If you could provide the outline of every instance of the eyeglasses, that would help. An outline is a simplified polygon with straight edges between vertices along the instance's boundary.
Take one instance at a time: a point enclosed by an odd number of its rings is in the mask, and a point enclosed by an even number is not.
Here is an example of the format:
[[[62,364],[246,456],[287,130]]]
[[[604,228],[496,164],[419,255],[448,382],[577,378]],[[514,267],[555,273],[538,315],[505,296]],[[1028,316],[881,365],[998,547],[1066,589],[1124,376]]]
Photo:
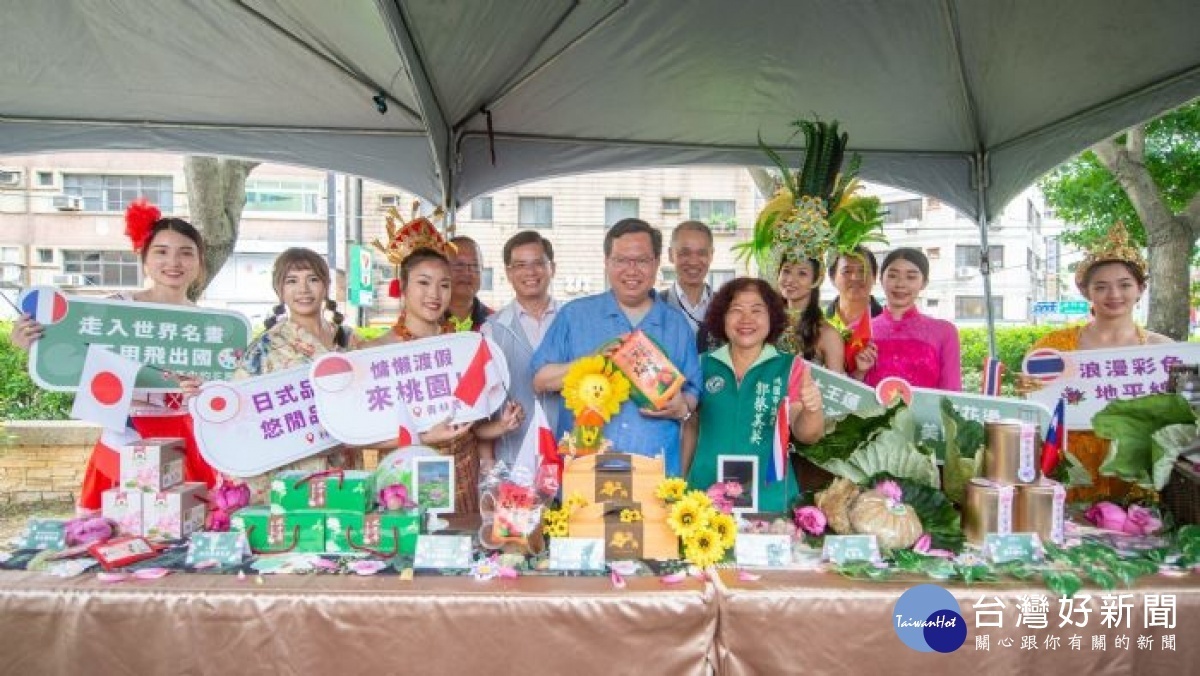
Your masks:
[[[543,259],[534,261],[512,261],[507,267],[508,270],[519,273],[529,271],[543,271],[547,269],[549,265],[549,261]]]
[[[462,272],[479,273],[481,269],[480,265],[471,263],[461,263],[457,262],[450,265],[453,272]]]
[[[626,269],[635,267],[644,270],[651,268],[657,260],[652,257],[632,258],[620,257],[612,257],[607,260],[617,269]]]

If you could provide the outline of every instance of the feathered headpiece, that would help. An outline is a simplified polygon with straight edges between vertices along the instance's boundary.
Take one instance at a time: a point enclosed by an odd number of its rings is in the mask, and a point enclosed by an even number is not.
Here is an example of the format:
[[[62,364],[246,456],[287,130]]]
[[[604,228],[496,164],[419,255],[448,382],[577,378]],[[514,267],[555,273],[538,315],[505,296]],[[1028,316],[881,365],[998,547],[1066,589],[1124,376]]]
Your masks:
[[[859,195],[862,185],[856,177],[861,159],[854,155],[845,173],[840,173],[849,134],[838,132],[838,122],[798,120],[791,124],[806,137],[804,164],[800,170],[790,170],[780,155],[759,139],[759,145],[781,172],[783,184],[758,215],[751,241],[735,246],[740,260],[755,260],[763,278],[774,281],[784,261],[817,260],[820,269],[814,271],[816,285],[822,283],[831,254],[851,254],[857,247],[869,242],[883,242],[881,205],[879,198]]]
[[[1141,274],[1142,279],[1147,275],[1147,263],[1140,250],[1132,240],[1124,223],[1118,220],[1108,231],[1107,235],[1090,247],[1082,261],[1077,264],[1075,272],[1075,283],[1080,292],[1084,292],[1085,279],[1089,270],[1095,265],[1112,262],[1123,262],[1134,266]]]
[[[150,236],[153,226],[162,217],[160,209],[144,198],[140,198],[130,203],[126,210],[125,215],[126,228],[125,235],[130,238],[134,251],[140,253],[145,246]]]
[[[389,287],[389,297],[400,298],[399,267],[408,256],[418,249],[427,248],[451,258],[457,251],[457,247],[452,243],[448,242],[431,220],[418,216],[419,202],[414,202],[412,219],[400,226],[401,216],[394,207],[389,209],[386,216],[386,226],[388,241],[386,245],[377,238],[372,244],[387,257],[390,263],[397,268],[397,273]],[[431,217],[435,220],[439,220],[444,216],[440,206]]]

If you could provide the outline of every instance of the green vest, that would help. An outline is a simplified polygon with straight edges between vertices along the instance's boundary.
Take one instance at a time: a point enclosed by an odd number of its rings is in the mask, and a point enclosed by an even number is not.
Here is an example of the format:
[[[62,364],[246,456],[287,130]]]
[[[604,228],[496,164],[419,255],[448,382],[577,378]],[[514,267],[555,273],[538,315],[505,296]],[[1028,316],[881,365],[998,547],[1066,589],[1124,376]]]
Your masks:
[[[757,481],[759,494],[758,512],[784,512],[798,496],[799,489],[791,467],[790,458],[785,460],[785,481],[768,481],[768,477],[778,405],[786,395],[788,379],[795,356],[777,351],[772,345],[765,345],[758,359],[748,370],[741,383],[737,382],[730,358],[729,346],[725,346],[701,356],[703,380],[699,415],[699,433],[697,446],[687,478],[690,488],[705,490],[718,479],[718,456],[751,456],[758,459]]]

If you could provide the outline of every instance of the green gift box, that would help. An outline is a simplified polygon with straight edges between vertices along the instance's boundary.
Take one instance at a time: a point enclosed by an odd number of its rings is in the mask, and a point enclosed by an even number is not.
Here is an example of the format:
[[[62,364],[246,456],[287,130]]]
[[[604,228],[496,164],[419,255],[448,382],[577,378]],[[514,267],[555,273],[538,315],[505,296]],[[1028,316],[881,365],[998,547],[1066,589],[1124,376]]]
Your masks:
[[[338,510],[326,512],[325,523],[326,533],[325,552],[341,554],[359,552],[391,557],[399,554],[414,555],[417,538],[420,534],[425,514],[424,509],[415,509],[364,513]]]
[[[358,470],[333,470],[312,473],[299,470],[286,470],[275,474],[272,480],[270,495],[271,503],[287,511],[308,509],[341,510],[365,513],[371,506],[373,502],[369,487],[370,472]]]
[[[305,510],[285,511],[276,506],[249,506],[235,512],[231,517],[231,529],[243,531],[252,550],[256,554],[284,552],[320,553],[325,551],[325,510]]]

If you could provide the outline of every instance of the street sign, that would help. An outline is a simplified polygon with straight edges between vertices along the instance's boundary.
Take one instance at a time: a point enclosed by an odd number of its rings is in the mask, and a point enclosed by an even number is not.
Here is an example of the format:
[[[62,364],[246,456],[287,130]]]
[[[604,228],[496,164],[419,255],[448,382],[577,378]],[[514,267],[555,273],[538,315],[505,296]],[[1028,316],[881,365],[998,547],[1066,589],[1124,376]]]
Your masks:
[[[1034,316],[1051,316],[1058,315],[1071,317],[1076,316],[1086,316],[1089,312],[1089,305],[1087,301],[1083,300],[1067,300],[1063,301],[1041,301],[1034,303],[1032,312]]]

